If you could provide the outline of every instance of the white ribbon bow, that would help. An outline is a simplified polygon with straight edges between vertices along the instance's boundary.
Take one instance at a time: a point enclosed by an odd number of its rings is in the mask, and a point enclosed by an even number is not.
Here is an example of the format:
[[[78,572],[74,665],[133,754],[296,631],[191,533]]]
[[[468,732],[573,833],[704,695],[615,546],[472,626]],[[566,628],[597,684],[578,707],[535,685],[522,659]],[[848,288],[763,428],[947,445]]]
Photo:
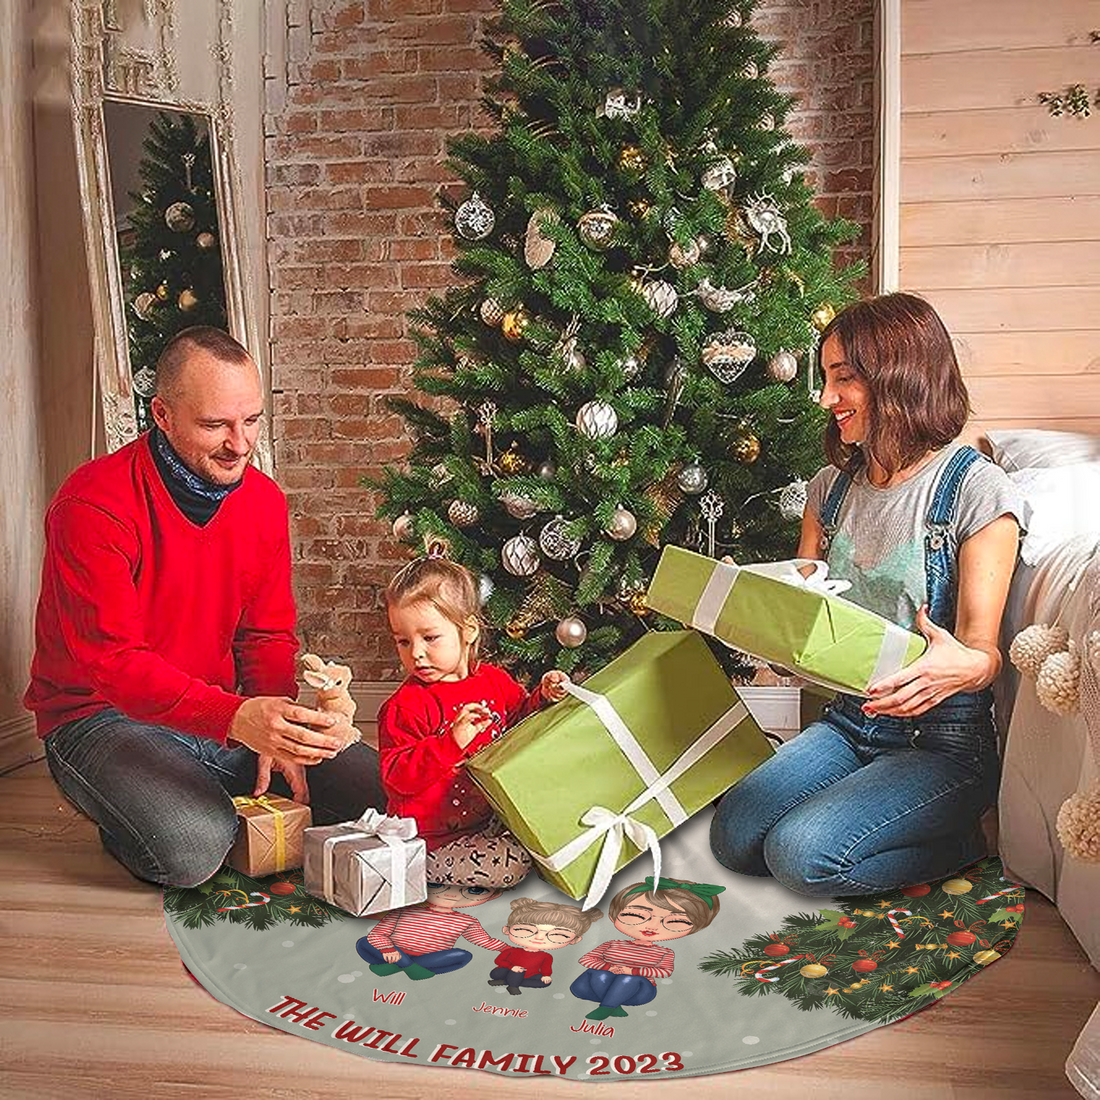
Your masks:
[[[659,881],[661,874],[661,854],[657,834],[650,826],[626,813],[617,814],[601,806],[594,806],[580,818],[582,824],[596,828],[605,838],[582,911],[589,909],[603,896],[615,871],[622,848],[624,835],[640,850],[648,849],[652,857],[654,881]]]
[[[838,578],[828,579],[829,566],[827,562],[821,560],[796,558],[772,563],[762,563],[740,567],[744,571],[778,580],[796,587],[801,587],[827,595],[838,595],[851,588],[851,582]],[[800,570],[806,567],[811,567],[811,572],[805,576]]]
[[[390,849],[392,859],[391,866],[391,893],[389,909],[402,908],[406,903],[406,884],[407,852],[405,841],[416,838],[417,824],[413,817],[388,816],[368,807],[358,820],[339,827],[348,831],[327,838],[323,844],[322,859],[324,895],[329,898],[333,897],[334,875],[334,850],[337,845],[344,842],[377,837]]]

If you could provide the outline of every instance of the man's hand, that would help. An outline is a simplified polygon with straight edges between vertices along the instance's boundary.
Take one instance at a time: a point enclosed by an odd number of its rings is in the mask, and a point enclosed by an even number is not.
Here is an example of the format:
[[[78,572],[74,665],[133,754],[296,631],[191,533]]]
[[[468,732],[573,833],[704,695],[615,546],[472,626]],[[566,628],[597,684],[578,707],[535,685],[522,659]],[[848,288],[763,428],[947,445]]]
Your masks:
[[[268,755],[260,755],[258,759],[256,781],[252,797],[258,797],[266,793],[269,788],[273,768],[284,775],[290,788],[292,801],[309,806],[309,790],[303,765],[280,764]]]
[[[568,693],[564,686],[571,682],[568,674],[561,670],[555,670],[547,671],[542,677],[540,683],[541,694],[550,702],[558,702],[565,698]]]
[[[451,734],[458,746],[463,749],[482,732],[490,727],[493,721],[492,713],[484,703],[469,703],[461,707],[452,725]]]
[[[333,757],[343,746],[343,739],[327,732],[339,719],[339,715],[332,715],[296,704],[288,698],[262,696],[246,700],[237,711],[228,729],[228,738],[245,745],[262,756],[270,756],[279,765],[299,766],[316,764]]]

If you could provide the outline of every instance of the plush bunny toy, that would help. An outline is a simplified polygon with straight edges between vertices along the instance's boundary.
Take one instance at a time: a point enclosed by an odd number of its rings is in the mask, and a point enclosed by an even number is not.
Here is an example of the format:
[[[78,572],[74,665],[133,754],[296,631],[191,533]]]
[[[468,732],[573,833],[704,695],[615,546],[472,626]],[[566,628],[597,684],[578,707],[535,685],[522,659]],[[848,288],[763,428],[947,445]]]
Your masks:
[[[341,715],[341,720],[327,732],[345,737],[343,748],[361,739],[360,731],[352,724],[357,707],[349,692],[352,674],[348,666],[326,661],[316,654],[308,653],[302,657],[305,682],[317,690],[317,709]]]

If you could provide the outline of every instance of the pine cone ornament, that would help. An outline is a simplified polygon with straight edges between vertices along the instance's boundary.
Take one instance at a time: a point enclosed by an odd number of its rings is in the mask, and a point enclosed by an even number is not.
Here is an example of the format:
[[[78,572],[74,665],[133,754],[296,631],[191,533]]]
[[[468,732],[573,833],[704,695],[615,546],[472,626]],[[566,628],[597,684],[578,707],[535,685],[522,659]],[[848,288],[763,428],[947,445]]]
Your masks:
[[[1010,645],[1009,654],[1011,662],[1022,674],[1035,678],[1044,662],[1050,655],[1063,651],[1067,648],[1069,638],[1067,629],[1058,625],[1034,624],[1018,633]]]
[[[1053,713],[1064,716],[1075,713],[1079,708],[1080,670],[1080,658],[1075,646],[1071,641],[1066,651],[1050,654],[1043,663],[1036,678],[1036,691],[1040,704]]]
[[[1065,800],[1057,816],[1056,828],[1059,839],[1068,855],[1085,862],[1100,863],[1100,783],[1087,792],[1079,791]]]

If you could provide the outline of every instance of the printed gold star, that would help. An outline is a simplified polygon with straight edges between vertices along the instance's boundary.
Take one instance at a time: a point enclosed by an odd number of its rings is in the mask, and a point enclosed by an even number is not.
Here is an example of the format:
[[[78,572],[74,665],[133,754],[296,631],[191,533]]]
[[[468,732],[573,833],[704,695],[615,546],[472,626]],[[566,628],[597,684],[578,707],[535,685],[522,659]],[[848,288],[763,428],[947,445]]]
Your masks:
[[[896,941],[892,941],[887,944],[887,948],[895,948],[899,947],[899,943]]]
[[[840,991],[838,988],[829,987],[826,991],[826,995],[834,995],[839,993]]]
[[[890,984],[885,984],[880,987],[884,991],[892,991],[894,987]]]
[[[949,952],[946,958],[953,959],[960,957],[960,954],[957,952]]]
[[[953,917],[954,915],[953,911],[942,911],[939,915],[946,918]]]
[[[300,912],[300,907],[298,906],[288,907],[288,913],[292,914]]]
[[[1009,928],[1014,926],[1014,922],[1010,921],[1001,922],[1003,927]]]
[[[919,973],[919,968],[915,967],[909,967],[903,972],[908,973]]]
[[[878,903],[881,908],[886,908],[890,906],[890,902],[886,901],[881,901]]]

